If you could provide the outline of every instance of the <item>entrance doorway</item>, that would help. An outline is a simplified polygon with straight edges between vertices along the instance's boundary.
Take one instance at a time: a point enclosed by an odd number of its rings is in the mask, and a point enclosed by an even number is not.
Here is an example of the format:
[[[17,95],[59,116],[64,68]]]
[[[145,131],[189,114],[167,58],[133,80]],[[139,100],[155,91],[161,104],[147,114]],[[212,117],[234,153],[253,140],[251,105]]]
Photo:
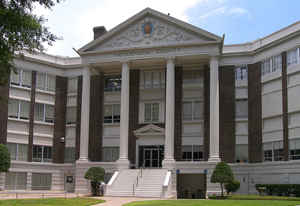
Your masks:
[[[162,161],[164,157],[164,146],[162,145],[153,145],[149,146],[139,146],[139,167],[152,168],[161,168],[162,166]]]

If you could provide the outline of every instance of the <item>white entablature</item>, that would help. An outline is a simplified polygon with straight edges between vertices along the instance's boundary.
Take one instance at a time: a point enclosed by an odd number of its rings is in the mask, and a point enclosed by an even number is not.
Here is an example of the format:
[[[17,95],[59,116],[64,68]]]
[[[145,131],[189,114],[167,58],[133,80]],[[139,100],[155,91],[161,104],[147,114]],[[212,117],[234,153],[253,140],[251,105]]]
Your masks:
[[[215,43],[217,44],[222,42],[222,38],[218,36],[196,27],[169,16],[148,8],[146,9],[119,25],[102,36],[83,47],[79,51],[80,53],[99,52],[108,52],[132,49],[139,49],[155,47],[177,46],[207,44]]]

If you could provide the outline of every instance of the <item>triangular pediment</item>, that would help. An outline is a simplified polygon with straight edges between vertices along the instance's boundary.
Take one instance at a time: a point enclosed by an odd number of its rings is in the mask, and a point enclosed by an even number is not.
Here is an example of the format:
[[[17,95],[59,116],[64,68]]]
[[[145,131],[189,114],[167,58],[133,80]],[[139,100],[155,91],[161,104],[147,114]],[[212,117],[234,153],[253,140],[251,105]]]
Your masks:
[[[79,50],[80,52],[99,51],[104,51],[119,50],[135,48],[143,48],[163,46],[168,46],[205,43],[208,42],[220,42],[222,38],[199,28],[174,18],[151,9],[147,8],[141,12],[119,25],[102,36],[83,47]]]
[[[165,133],[165,129],[153,124],[149,124],[147,125],[142,127],[134,131],[134,133],[137,137],[142,136],[151,136],[164,135]]]

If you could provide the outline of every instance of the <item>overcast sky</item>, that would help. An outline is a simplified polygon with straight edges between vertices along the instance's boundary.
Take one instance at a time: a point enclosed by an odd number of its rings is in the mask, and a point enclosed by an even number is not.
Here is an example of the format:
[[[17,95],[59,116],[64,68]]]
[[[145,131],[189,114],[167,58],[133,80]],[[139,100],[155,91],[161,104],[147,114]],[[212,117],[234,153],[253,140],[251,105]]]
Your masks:
[[[46,52],[50,54],[65,56],[77,56],[72,47],[79,49],[93,39],[93,35],[92,28],[96,26],[105,26],[107,30],[111,29],[142,10],[147,7],[154,9],[166,14],[169,13],[174,17],[192,24],[220,36],[225,33],[225,44],[240,43],[251,41],[269,34],[293,23],[300,20],[300,0],[197,0],[66,0],[57,5],[52,10],[46,10],[40,7],[36,7],[35,13],[42,15],[49,21],[45,25],[50,28],[50,31],[63,39],[56,42],[53,46],[48,48]]]

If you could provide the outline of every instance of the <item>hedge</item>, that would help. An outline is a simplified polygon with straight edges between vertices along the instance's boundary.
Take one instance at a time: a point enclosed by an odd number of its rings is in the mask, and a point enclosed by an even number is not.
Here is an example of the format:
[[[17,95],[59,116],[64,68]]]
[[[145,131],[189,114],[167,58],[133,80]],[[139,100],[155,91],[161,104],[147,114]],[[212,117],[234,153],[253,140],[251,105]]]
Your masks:
[[[300,184],[256,184],[255,186],[257,191],[260,192],[264,192],[268,195],[289,196],[294,195],[292,196],[300,197]]]

